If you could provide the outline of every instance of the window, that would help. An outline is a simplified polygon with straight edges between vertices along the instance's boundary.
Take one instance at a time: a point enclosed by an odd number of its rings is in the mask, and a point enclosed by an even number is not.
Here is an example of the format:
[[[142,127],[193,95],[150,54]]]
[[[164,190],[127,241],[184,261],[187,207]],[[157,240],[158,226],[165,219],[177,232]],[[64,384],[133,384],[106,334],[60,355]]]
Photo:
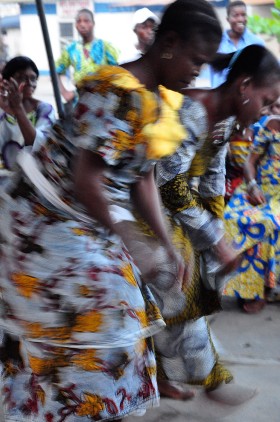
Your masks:
[[[75,38],[74,33],[74,26],[73,22],[60,22],[59,25],[60,45],[61,50]]]

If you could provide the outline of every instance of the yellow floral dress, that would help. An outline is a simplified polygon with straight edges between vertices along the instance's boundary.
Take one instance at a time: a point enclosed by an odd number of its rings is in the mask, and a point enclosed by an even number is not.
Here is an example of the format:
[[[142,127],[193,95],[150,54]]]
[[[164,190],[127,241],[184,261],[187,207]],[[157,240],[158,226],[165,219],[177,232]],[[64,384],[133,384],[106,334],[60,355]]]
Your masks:
[[[31,173],[24,174],[18,171],[7,187],[1,213],[1,276],[0,280],[1,298],[1,327],[7,335],[2,346],[2,393],[6,418],[21,421],[30,420],[40,422],[77,422],[113,420],[158,404],[155,357],[148,338],[164,327],[164,322],[148,288],[141,284],[138,271],[119,237],[111,234],[97,221],[83,222],[56,206],[38,190]],[[76,211],[86,214],[86,210],[73,196],[72,167],[78,148],[84,148],[101,156],[107,165],[107,178],[105,182],[109,203],[125,199],[129,202],[130,185],[147,172],[158,158],[172,152],[185,134],[176,113],[178,93],[176,102],[170,101],[164,89],[160,90],[159,98],[144,87],[127,71],[121,68],[108,66],[86,79],[80,88],[81,96],[74,118],[74,134],[64,130],[59,124],[55,125],[47,141],[36,153],[36,161],[41,173],[56,191],[62,201]],[[163,148],[152,142],[157,133]],[[174,123],[178,130],[165,130]],[[7,347],[14,341],[13,347]]]

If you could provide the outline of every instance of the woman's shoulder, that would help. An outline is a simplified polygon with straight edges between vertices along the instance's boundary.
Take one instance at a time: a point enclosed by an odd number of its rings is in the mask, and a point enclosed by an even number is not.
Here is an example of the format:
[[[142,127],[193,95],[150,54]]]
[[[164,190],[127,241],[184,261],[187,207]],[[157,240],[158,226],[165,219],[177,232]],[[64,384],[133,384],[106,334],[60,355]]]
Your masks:
[[[190,95],[189,94],[186,89],[185,93],[182,107],[180,113],[184,126],[190,131],[194,133],[198,137],[207,132],[208,128],[208,115],[207,110],[205,106],[202,101],[197,98]]]
[[[91,89],[97,90],[101,90],[105,92],[115,87],[121,90],[125,90],[129,91],[136,90],[142,90],[146,87],[128,70],[120,66],[104,65],[96,72],[83,78],[78,84],[78,90],[82,90],[91,91]]]

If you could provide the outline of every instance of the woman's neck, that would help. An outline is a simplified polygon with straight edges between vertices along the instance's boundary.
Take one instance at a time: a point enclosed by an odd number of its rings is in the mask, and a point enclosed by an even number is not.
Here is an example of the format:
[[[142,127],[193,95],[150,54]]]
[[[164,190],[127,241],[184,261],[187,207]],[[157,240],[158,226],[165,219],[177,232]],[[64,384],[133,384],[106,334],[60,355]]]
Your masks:
[[[149,56],[145,55],[137,60],[123,65],[123,67],[130,71],[139,81],[142,84],[149,90],[156,93],[158,92],[158,84],[159,86],[156,67],[152,60],[150,60]]]
[[[26,113],[29,113],[35,110],[36,110],[38,102],[38,100],[37,100],[32,97],[26,97],[28,98],[23,98],[22,102],[24,109]]]
[[[185,94],[189,96],[195,100],[199,101],[203,104],[206,109],[208,117],[209,127],[209,131],[214,127],[216,123],[226,119],[236,114],[235,113],[233,102],[233,93],[231,88],[223,85],[215,89],[193,89],[185,90]]]

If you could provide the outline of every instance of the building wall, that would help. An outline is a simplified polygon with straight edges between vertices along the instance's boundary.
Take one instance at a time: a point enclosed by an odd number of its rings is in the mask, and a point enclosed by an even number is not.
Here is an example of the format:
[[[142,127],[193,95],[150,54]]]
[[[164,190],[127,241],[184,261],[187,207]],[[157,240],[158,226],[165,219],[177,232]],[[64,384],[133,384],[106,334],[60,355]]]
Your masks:
[[[102,0],[92,2],[92,9],[94,10],[96,23],[95,32],[96,36],[111,42],[121,51],[121,61],[131,58],[134,51],[134,47],[136,39],[131,26],[133,13],[141,6],[118,7]],[[36,7],[34,3],[20,4],[20,30],[8,30],[7,38],[7,42],[10,48],[10,57],[19,54],[29,55],[37,64],[41,74],[49,74],[49,66],[43,38],[41,26]],[[61,41],[59,31],[59,22],[65,21],[74,23],[74,15],[67,18],[60,18],[57,14],[57,8],[54,0],[49,0],[49,3],[44,0],[44,7],[54,59],[59,57],[61,50]],[[264,16],[270,16],[270,5],[264,6],[248,6],[248,10],[249,14],[255,13]],[[224,28],[228,28],[225,7],[216,9]],[[266,36],[264,37],[268,47],[277,55],[279,55],[278,46],[275,40],[271,40]],[[159,16],[164,6],[151,6],[150,9]],[[78,34],[74,30],[74,37],[77,38]]]
[[[38,16],[36,7],[32,4],[28,4],[24,5],[21,5],[20,22],[20,36],[19,45],[21,54],[29,56],[36,63],[41,74],[45,74],[49,73],[49,69],[48,60],[46,52],[40,20]],[[54,57],[58,57],[60,53],[59,43],[58,20],[56,14],[56,8],[55,4],[45,4],[45,14]]]
[[[8,59],[21,54],[21,49],[19,41],[21,36],[21,34],[20,29],[14,28],[7,30],[7,35],[5,35],[4,39],[6,44],[8,48]]]

